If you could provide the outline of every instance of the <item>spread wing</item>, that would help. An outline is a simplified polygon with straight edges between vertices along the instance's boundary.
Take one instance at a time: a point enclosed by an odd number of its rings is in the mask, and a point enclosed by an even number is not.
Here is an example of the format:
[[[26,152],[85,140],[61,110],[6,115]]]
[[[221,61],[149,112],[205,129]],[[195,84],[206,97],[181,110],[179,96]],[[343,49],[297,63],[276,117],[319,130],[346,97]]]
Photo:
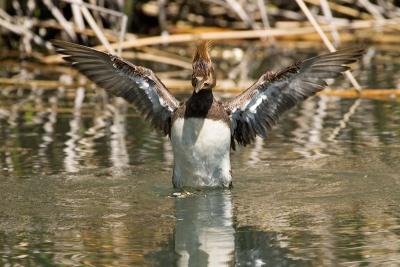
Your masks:
[[[152,124],[155,128],[160,130],[166,135],[170,133],[171,119],[173,113],[179,105],[178,101],[168,90],[152,71],[146,68],[140,66],[136,66],[116,56],[102,52],[96,50],[88,47],[62,41],[52,41],[59,53],[63,54],[66,61],[71,62],[73,67],[77,69],[95,83],[106,90],[109,94],[121,97],[134,104],[141,114],[151,121]]]
[[[339,76],[342,73],[350,68],[346,65],[354,62],[361,57],[363,53],[363,49],[357,48],[350,48],[331,53],[318,56],[299,62],[277,73],[267,73],[260,77],[256,83],[255,83],[241,94],[224,104],[225,107],[231,116],[233,135],[233,139],[241,145],[246,145],[252,142],[257,135],[265,138],[268,132],[277,122],[281,114],[294,106],[299,102],[304,100],[322,90],[327,85],[325,80]]]

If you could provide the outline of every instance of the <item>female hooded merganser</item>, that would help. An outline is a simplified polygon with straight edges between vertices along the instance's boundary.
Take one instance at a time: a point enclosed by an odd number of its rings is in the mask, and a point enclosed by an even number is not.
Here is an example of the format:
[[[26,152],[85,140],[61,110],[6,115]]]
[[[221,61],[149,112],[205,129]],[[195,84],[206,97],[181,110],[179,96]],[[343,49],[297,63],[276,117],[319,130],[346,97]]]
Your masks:
[[[53,41],[59,52],[65,55],[64,59],[72,63],[72,65],[94,82],[112,95],[121,97],[134,104],[138,110],[153,126],[171,139],[174,157],[174,162],[172,182],[175,188],[190,187],[217,186],[230,187],[232,183],[230,160],[230,150],[235,148],[235,142],[244,146],[254,141],[257,135],[265,139],[268,132],[277,122],[280,115],[300,102],[322,90],[326,85],[325,80],[335,78],[348,69],[347,65],[356,61],[363,53],[363,49],[352,48],[322,55],[298,62],[276,73],[266,72],[253,85],[236,97],[225,102],[216,101],[212,91],[216,84],[216,77],[208,51],[209,47],[207,40],[198,45],[193,61],[192,85],[194,89],[192,95],[185,102],[179,102],[150,69],[134,65],[116,56],[95,50],[91,48],[61,41]]]

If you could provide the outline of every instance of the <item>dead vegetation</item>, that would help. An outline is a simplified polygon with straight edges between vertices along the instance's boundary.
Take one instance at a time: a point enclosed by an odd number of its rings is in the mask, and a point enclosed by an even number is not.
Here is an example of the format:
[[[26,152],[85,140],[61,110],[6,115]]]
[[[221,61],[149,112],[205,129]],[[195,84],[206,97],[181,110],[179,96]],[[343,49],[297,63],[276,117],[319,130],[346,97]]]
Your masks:
[[[160,77],[173,92],[184,93],[191,91],[188,79],[191,68],[192,43],[203,38],[214,40],[213,56],[217,62],[220,75],[217,90],[223,94],[236,93],[247,87],[254,79],[251,74],[252,64],[266,56],[273,57],[280,53],[293,49],[307,53],[324,47],[333,52],[336,47],[352,45],[359,43],[370,47],[362,62],[364,68],[372,68],[372,60],[384,62],[383,57],[391,61],[399,60],[400,30],[400,6],[396,1],[364,0],[310,0],[282,1],[216,0],[186,1],[86,1],[78,0],[4,1],[0,2],[0,32],[3,49],[1,53],[2,61],[7,67],[2,70],[0,81],[3,96],[10,97],[28,90],[55,91],[64,90],[69,97],[74,97],[78,88],[94,88],[87,80],[65,65],[59,55],[54,54],[50,39],[62,39],[85,44],[110,53],[115,53],[135,62],[154,67]],[[343,97],[362,97],[378,99],[392,99],[399,96],[400,80],[394,80],[390,88],[367,88],[360,93],[363,83],[357,81],[360,68],[356,66],[356,78],[350,73],[346,74],[350,84],[345,83],[341,86],[351,89],[327,90],[321,94]],[[386,53],[377,55],[376,48]],[[287,63],[282,59],[282,66]],[[94,92],[86,93],[86,97]]]

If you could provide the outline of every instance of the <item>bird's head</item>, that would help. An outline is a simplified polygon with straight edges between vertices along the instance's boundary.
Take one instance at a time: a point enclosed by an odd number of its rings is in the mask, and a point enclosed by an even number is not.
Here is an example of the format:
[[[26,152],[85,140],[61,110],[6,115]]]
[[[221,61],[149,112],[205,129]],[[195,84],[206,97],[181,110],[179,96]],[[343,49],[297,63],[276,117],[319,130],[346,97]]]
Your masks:
[[[214,71],[209,53],[210,41],[201,41],[197,46],[196,52],[193,61],[192,65],[193,69],[192,78],[192,85],[194,89],[195,93],[197,93],[201,90],[211,90],[216,84],[216,79]]]

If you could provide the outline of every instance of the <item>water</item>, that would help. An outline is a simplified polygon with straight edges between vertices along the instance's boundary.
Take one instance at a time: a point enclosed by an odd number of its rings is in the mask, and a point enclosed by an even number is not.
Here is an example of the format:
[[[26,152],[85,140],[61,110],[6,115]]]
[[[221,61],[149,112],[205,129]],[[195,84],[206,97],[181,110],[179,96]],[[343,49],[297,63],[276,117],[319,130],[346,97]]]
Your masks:
[[[317,97],[304,103],[285,115],[266,141],[259,139],[252,145],[240,149],[232,154],[233,190],[195,190],[192,195],[182,199],[169,197],[174,191],[171,184],[172,155],[169,141],[150,129],[132,109],[123,106],[111,112],[87,102],[81,110],[64,111],[75,106],[71,101],[61,102],[62,96],[47,95],[18,111],[11,109],[17,101],[3,98],[1,103],[0,132],[0,266],[225,266],[398,266],[400,262],[400,164],[400,106],[398,101],[351,100],[328,97]],[[345,115],[352,107],[354,111],[347,121]]]

